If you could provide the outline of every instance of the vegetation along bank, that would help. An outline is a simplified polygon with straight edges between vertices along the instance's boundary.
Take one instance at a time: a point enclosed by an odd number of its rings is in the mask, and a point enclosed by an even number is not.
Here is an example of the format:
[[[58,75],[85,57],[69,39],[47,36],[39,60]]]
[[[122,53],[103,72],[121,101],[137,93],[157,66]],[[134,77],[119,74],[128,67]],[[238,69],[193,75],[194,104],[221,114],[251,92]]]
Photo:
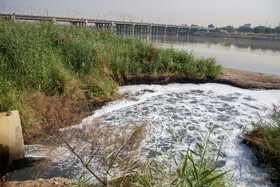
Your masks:
[[[243,142],[253,149],[261,162],[267,164],[267,170],[270,175],[271,181],[278,186],[280,185],[280,106],[274,106],[273,110],[270,113],[267,120],[260,118],[257,122],[253,123],[253,130],[249,131],[244,131],[243,136]]]
[[[119,84],[124,84],[125,76],[150,75],[154,76],[163,75],[170,75],[192,80],[215,79],[222,74],[222,67],[216,63],[215,58],[196,58],[193,54],[183,51],[172,49],[157,48],[150,44],[137,39],[125,38],[112,33],[93,30],[82,27],[55,24],[48,22],[33,23],[17,22],[6,20],[0,20],[0,80],[1,84],[0,91],[0,111],[15,110],[20,111],[25,143],[32,143],[59,128],[75,124],[105,102],[119,98],[117,92]]]

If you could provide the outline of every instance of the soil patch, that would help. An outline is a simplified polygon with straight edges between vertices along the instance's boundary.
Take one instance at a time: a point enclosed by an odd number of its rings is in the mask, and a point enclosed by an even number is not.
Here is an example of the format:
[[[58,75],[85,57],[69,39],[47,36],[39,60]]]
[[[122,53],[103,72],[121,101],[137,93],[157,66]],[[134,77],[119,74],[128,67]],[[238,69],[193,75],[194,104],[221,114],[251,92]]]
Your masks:
[[[36,187],[55,187],[53,186],[67,187],[75,184],[74,182],[68,179],[62,178],[43,179],[42,179],[41,178],[36,180],[19,181],[15,181],[7,182],[3,184],[3,187],[31,187],[29,186]]]
[[[218,80],[217,78],[217,82],[228,84],[238,87],[250,89],[280,89],[280,76],[264,74],[262,73],[250,72],[241,70],[225,68],[224,67],[223,72],[224,73]]]
[[[86,99],[78,101],[71,101],[71,99],[67,99],[61,96],[55,95],[53,96],[39,95],[27,101],[27,102],[33,109],[35,113],[36,123],[32,130],[25,128],[23,129],[24,139],[25,144],[32,144],[37,143],[42,140],[49,136],[56,134],[60,128],[62,128],[80,123],[82,119],[92,114],[92,112],[105,104],[108,100],[96,101],[94,102]]]
[[[241,88],[250,89],[280,89],[280,76],[264,74],[262,73],[251,72],[240,70],[235,69],[223,68],[223,74],[220,78],[216,79],[207,78],[200,80],[192,79],[188,79],[183,76],[185,75],[176,75],[172,74],[162,75],[138,75],[126,76],[123,80],[122,85],[127,85],[148,84],[158,84],[181,83],[197,83],[195,84],[204,83],[219,83],[226,84],[237,87]]]

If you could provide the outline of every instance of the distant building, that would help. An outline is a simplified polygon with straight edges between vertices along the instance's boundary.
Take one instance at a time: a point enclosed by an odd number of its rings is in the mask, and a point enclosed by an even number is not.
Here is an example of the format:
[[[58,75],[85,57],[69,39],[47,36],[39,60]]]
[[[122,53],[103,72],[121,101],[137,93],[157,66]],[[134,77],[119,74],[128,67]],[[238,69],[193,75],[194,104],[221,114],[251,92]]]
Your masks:
[[[247,23],[249,24],[244,24],[244,27],[251,28],[251,24]]]

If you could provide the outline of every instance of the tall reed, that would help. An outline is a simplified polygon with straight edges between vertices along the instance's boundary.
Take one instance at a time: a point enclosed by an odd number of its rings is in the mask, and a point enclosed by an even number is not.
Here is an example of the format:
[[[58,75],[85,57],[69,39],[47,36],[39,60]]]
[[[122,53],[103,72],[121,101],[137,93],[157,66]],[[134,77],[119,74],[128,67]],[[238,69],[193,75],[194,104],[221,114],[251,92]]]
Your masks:
[[[1,83],[0,92],[0,111],[13,110],[20,110],[21,113],[25,113],[29,107],[25,101],[28,98],[34,93],[38,92],[46,95],[59,95],[72,100],[78,100],[82,98],[86,98],[93,101],[116,98],[117,94],[118,85],[116,80],[127,75],[144,74],[183,74],[188,78],[194,79],[213,78],[217,78],[222,70],[221,66],[216,63],[215,59],[196,58],[193,54],[183,51],[176,50],[172,48],[166,49],[154,47],[152,44],[144,42],[138,39],[126,38],[108,32],[93,30],[89,28],[66,25],[55,24],[50,22],[36,22],[32,23],[22,22],[15,22],[2,19],[0,22],[0,79]],[[22,115],[27,117],[22,119],[24,124],[31,119],[31,115]]]

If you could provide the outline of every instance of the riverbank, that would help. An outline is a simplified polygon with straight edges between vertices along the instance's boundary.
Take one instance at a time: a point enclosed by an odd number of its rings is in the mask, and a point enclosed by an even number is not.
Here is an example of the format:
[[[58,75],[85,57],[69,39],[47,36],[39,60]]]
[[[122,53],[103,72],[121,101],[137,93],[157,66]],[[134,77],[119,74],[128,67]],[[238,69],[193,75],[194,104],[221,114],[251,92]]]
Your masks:
[[[223,74],[221,77],[217,79],[218,83],[225,83],[234,86],[242,88],[251,89],[280,89],[280,76],[266,74],[254,72],[245,71],[241,70],[227,68],[223,68]]]
[[[240,39],[257,40],[275,41],[280,41],[280,34],[270,34],[258,33],[260,34],[252,33],[230,33],[208,32],[197,32],[193,34],[193,36],[200,37],[212,37],[217,38]]]
[[[75,186],[76,184],[76,183],[68,179],[62,178],[44,179],[40,179],[42,178],[35,180],[19,181],[15,181],[7,182],[3,184],[3,187],[28,187],[32,186],[36,187],[39,186],[48,187],[52,187],[56,186],[63,187]]]
[[[223,74],[216,79],[211,79],[207,78],[199,80],[195,79],[188,79],[183,75],[170,75],[172,74],[164,75],[138,75],[126,76],[120,85],[150,84],[158,84],[181,83],[218,83],[225,84],[241,88],[248,89],[280,89],[280,76],[266,74],[246,71],[228,68],[223,68]]]

